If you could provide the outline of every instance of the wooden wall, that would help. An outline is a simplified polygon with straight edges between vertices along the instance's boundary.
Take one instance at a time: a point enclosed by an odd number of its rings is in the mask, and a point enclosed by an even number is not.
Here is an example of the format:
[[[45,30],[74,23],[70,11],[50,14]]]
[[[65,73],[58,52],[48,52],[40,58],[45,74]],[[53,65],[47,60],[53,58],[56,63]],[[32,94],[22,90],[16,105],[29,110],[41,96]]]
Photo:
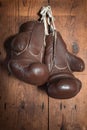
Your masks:
[[[75,97],[71,99],[65,100],[59,100],[53,99],[47,96],[47,94],[43,91],[39,90],[36,86],[32,86],[18,80],[7,72],[7,71],[3,66],[2,62],[5,58],[6,56],[6,52],[4,48],[4,44],[6,39],[10,36],[13,35],[18,32],[18,29],[21,24],[28,20],[35,19],[39,18],[37,14],[39,10],[43,5],[47,5],[49,1],[45,0],[0,0],[0,130],[87,130],[87,76],[87,67],[86,69],[87,63],[87,0],[49,0],[51,7],[52,5],[53,14],[55,17],[55,23],[57,28],[61,33],[64,39],[67,44],[68,49],[84,59],[85,63],[85,71],[81,73],[75,73],[75,76],[81,80],[83,85],[83,86],[79,94]]]

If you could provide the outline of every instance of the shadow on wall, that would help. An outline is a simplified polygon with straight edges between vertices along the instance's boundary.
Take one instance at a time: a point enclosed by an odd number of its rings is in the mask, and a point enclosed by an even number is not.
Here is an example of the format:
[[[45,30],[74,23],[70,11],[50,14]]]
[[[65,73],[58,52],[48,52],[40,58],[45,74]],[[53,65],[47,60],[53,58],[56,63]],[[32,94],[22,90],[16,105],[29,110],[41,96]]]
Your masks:
[[[15,37],[18,34],[11,36],[10,36],[6,39],[4,43],[4,47],[6,52],[6,56],[5,60],[1,61],[0,62],[0,67],[2,75],[0,82],[0,105],[1,103],[0,108],[0,130],[17,130],[19,128],[21,130],[27,130],[26,127],[27,127],[27,123],[26,124],[25,126],[24,122],[25,124],[24,120],[26,119],[26,123],[27,121],[28,123],[27,119],[27,115],[32,114],[32,118],[33,118],[33,112],[36,108],[37,103],[34,107],[34,105],[32,101],[30,105],[31,106],[33,106],[32,112],[30,114],[29,110],[31,109],[27,108],[26,112],[25,109],[25,105],[23,101],[19,107],[16,106],[19,104],[13,104],[13,100],[11,103],[10,97],[11,99],[12,97],[16,91],[14,93],[13,90],[15,87],[17,88],[17,86],[9,86],[13,83],[12,82],[11,80],[7,80],[10,78],[8,78],[8,74],[10,75],[9,71],[7,74],[8,67],[8,63],[11,57],[11,45],[12,41]],[[33,123],[31,124],[29,124],[30,129],[34,130],[33,129]],[[44,89],[43,89],[40,87],[41,90],[45,90],[45,86],[44,88],[43,86]],[[11,81],[11,84],[9,85],[9,81]],[[21,29],[21,28],[20,26],[19,33]],[[15,99],[17,97],[14,97],[14,101]],[[26,86],[21,86],[24,87]],[[27,95],[29,94],[24,94]],[[11,89],[9,88],[11,87]],[[27,110],[27,114],[26,113]],[[23,117],[24,119],[22,119]],[[28,97],[27,98],[28,100]]]
[[[13,36],[8,37],[4,43],[4,47],[6,51],[6,59],[4,60],[4,64],[7,69],[8,63],[9,59],[10,61],[11,55],[11,45],[12,41],[15,37],[17,35],[13,35]]]

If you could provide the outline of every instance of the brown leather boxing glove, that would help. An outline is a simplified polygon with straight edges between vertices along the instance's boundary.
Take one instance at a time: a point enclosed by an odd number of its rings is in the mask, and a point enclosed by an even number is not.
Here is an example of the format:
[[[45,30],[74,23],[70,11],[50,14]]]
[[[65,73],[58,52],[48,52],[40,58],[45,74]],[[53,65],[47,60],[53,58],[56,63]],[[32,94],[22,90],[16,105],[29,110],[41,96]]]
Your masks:
[[[45,38],[44,27],[43,23],[42,23],[38,21],[30,21],[25,23],[20,27],[20,31],[19,32],[13,40],[11,46],[11,58],[8,64],[8,67],[9,69],[16,77],[25,82],[28,83],[35,85],[41,85],[45,83],[47,81],[48,77],[48,70],[46,65],[42,63],[43,59],[44,52],[45,48]]]
[[[77,78],[76,79],[72,73],[74,71],[79,71],[77,72],[83,71],[84,67],[84,63],[82,59],[79,58],[74,55],[73,55],[69,52],[68,51],[66,47],[65,43],[61,36],[59,32],[55,32],[55,36],[54,36],[51,34],[48,35],[46,39],[46,47],[45,58],[45,62],[48,67],[50,74],[47,85],[48,85],[48,95],[54,98],[63,99],[65,99],[70,98],[74,96],[80,91],[81,87],[81,83]]]

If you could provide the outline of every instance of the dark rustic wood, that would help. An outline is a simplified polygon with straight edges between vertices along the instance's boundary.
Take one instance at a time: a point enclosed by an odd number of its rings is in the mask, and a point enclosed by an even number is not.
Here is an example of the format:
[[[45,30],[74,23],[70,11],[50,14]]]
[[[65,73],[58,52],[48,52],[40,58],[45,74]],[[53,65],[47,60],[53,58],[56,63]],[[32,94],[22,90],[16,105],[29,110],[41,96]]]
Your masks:
[[[85,0],[50,0],[1,0],[0,3],[0,130],[87,130],[87,94],[86,90],[87,86],[87,68],[85,68],[85,71],[81,73],[75,73],[75,76],[79,78],[82,82],[83,86],[79,94],[75,97],[71,99],[65,100],[58,100],[50,98],[48,98],[47,94],[43,91],[39,89],[35,86],[32,86],[24,83],[18,80],[7,72],[8,71],[4,68],[3,61],[6,56],[6,52],[4,48],[4,43],[10,44],[9,40],[5,40],[10,36],[13,35],[18,32],[19,26],[24,22],[28,20],[38,19],[38,15],[37,14],[42,5],[47,5],[47,2],[50,2],[51,7],[52,5],[53,14],[55,17],[55,22],[57,30],[61,33],[64,39],[67,44],[68,48],[71,52],[74,52],[79,56],[83,58],[85,62],[85,66],[87,66],[87,1]],[[79,49],[77,50],[71,50],[73,49],[73,45],[76,45],[74,49]]]
[[[76,43],[78,46],[78,51],[77,55],[81,57],[82,57],[85,62],[85,66],[87,66],[87,54],[86,56],[87,50],[87,19],[86,15],[87,11],[87,1],[85,0],[63,0],[65,1],[57,0],[51,0],[51,4],[53,12],[54,17],[55,15],[55,20],[56,26],[58,30],[62,35],[64,39],[67,44],[68,48],[71,51],[69,52],[73,52],[72,48],[74,43]],[[67,100],[57,100],[50,98],[49,99],[49,129],[52,130],[87,130],[87,111],[86,109],[87,105],[86,101],[87,97],[86,91],[87,83],[87,70],[85,67],[85,71],[81,73],[74,73],[76,77],[78,77],[82,82],[82,88],[79,94],[75,97],[71,99]]]
[[[44,92],[40,90],[35,86],[32,86],[24,83],[18,80],[14,77],[13,76],[8,74],[8,73],[4,68],[3,66],[0,66],[0,130],[48,130],[48,97],[45,92]],[[3,0],[1,1],[0,14],[0,53],[0,61],[3,61],[5,58],[6,54],[4,48],[4,42],[10,45],[10,40],[9,42],[5,41],[9,36],[13,35],[18,32],[19,28],[20,25],[24,22],[28,20],[36,19],[38,18],[37,14],[39,10],[43,4],[46,4],[46,0]]]

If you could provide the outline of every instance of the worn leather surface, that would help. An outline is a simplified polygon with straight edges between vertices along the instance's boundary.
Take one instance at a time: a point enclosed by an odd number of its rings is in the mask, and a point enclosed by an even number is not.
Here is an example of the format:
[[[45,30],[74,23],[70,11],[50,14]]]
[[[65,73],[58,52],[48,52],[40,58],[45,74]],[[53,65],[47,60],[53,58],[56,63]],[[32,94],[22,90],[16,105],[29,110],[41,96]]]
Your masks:
[[[77,57],[76,56],[72,54],[68,51],[64,41],[62,38],[62,37],[59,32],[56,32],[56,42],[54,36],[51,34],[47,36],[46,41],[46,47],[45,58],[45,62],[48,67],[50,75],[48,81],[47,86],[48,84],[48,95],[54,98],[63,99],[65,99],[70,98],[74,96],[80,91],[81,87],[82,86],[81,81],[76,78],[75,77],[72,73],[73,71],[77,71],[79,72],[84,70],[84,63],[82,59]]]
[[[45,49],[45,40],[44,27],[43,23],[41,23],[38,21],[30,21],[25,23],[20,27],[20,31],[19,32],[13,40],[11,46],[11,58],[8,64],[9,69],[16,77],[25,82],[28,83],[35,85],[41,85],[45,83],[47,81],[49,73],[48,74],[48,69],[46,65],[42,63]]]
[[[59,32],[56,32],[56,40],[55,42],[55,37],[51,34],[50,34],[47,36],[45,36],[44,27],[43,23],[42,23],[38,21],[30,21],[25,23],[20,27],[19,33],[15,36],[15,37],[12,42],[11,47],[11,58],[8,63],[8,67],[11,72],[14,75],[19,79],[27,83],[39,86],[45,84],[43,83],[47,83],[48,87],[48,95],[54,98],[63,99],[71,98],[72,97],[76,95],[80,90],[82,85],[80,80],[77,79],[72,73],[73,71],[77,71],[79,72],[84,70],[84,63],[82,59],[75,56],[68,51],[64,41],[61,36]]]

